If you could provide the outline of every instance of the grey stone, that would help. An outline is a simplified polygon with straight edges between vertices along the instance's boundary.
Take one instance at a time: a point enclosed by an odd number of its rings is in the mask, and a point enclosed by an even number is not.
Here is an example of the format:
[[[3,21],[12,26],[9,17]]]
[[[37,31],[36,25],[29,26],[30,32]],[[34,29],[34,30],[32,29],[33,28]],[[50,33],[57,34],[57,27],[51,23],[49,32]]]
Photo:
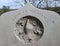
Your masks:
[[[38,40],[38,45],[37,46],[60,46],[60,16],[56,13],[52,11],[48,11],[48,10],[42,10],[42,9],[38,9],[33,6],[31,4],[28,3],[28,4],[26,4],[27,5],[20,9],[19,10],[11,11],[11,12],[4,13],[4,14],[0,16],[0,46],[25,46],[25,44],[16,37],[16,35],[15,36],[16,24],[18,20],[21,19],[22,17],[25,17],[25,16],[32,16],[35,17],[40,20],[43,25],[44,28],[44,32],[41,38]],[[36,22],[37,22],[37,21]],[[28,27],[28,26],[27,26]],[[27,28],[28,29],[28,28]],[[31,28],[32,29],[32,28]],[[37,43],[37,42],[36,42]]]

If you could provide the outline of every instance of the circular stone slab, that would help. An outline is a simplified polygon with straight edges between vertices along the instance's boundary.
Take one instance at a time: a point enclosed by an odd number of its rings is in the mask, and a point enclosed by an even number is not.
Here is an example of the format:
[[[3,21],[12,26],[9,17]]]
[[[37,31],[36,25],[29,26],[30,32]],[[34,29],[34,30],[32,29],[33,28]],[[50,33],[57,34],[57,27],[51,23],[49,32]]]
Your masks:
[[[33,42],[31,41],[36,41],[40,39],[42,36],[44,32],[44,28],[41,22],[36,18],[32,16],[28,15],[28,16],[23,17],[16,22],[16,28],[15,32],[16,36],[19,40],[24,40],[24,42],[31,43]]]

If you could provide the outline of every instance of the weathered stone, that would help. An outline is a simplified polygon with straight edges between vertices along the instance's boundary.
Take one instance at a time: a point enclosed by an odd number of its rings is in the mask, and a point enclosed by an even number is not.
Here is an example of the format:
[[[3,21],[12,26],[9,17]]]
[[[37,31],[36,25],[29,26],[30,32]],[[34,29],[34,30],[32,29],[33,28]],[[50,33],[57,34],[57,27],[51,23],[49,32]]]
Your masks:
[[[18,39],[15,34],[16,26],[16,22],[18,25],[17,21],[22,18],[26,16],[31,16],[37,18],[39,21],[40,19],[40,21],[42,24],[44,28],[44,32],[41,38],[38,43],[38,46],[60,46],[60,16],[56,13],[52,11],[44,10],[35,8],[35,7],[28,3],[29,4],[25,4],[27,5],[25,6],[21,9],[9,12],[5,13],[4,14],[0,16],[0,46],[25,46],[24,43],[23,43],[19,40]],[[26,29],[27,28],[28,30],[28,28],[32,30],[34,28],[31,26],[33,28],[31,28],[28,26],[30,23],[28,19],[27,23],[28,21]],[[37,22],[36,20],[35,22]],[[31,21],[32,21],[32,20],[31,19]],[[24,22],[25,22],[25,21],[24,20]],[[21,24],[21,23],[20,22],[20,24]],[[38,25],[38,24],[37,23],[37,25]],[[35,33],[36,33],[36,32],[35,31]],[[38,34],[38,33],[37,32],[37,34]],[[29,38],[29,40],[30,40],[30,39]]]

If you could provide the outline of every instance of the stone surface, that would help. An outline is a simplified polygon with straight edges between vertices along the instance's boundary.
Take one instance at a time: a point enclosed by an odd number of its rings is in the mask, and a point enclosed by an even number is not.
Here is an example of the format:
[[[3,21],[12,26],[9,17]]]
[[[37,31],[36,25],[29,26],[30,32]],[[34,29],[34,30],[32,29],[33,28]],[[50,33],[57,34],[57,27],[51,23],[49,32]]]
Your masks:
[[[39,19],[43,25],[44,27],[44,33],[42,37],[38,42],[38,46],[60,46],[60,16],[56,13],[52,11],[44,10],[35,8],[35,7],[28,3],[29,4],[25,4],[27,5],[25,6],[21,9],[9,12],[5,13],[4,14],[0,16],[0,46],[25,46],[24,43],[23,43],[17,39],[14,32],[16,28],[15,29],[16,25],[16,22],[21,18],[25,16],[29,16],[30,15]]]
[[[41,21],[36,18],[32,16],[28,15],[28,16],[23,17],[19,19],[16,23],[16,27],[14,28],[16,28],[15,33],[16,37],[20,40],[22,40],[27,43],[33,43],[34,41],[38,41],[42,36],[44,32],[44,28],[41,22],[39,22]]]

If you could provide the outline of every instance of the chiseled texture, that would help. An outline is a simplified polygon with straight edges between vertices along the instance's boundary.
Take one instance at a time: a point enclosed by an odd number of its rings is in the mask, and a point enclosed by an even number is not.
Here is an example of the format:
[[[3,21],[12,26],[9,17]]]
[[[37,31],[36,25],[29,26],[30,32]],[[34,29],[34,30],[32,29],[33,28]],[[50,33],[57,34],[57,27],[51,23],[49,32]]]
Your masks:
[[[22,40],[26,43],[31,43],[39,41],[41,37],[42,37],[44,32],[44,28],[41,22],[39,22],[41,21],[36,18],[32,16],[28,15],[27,16],[20,18],[16,23],[16,28],[15,32],[16,36],[19,40]]]
[[[60,46],[60,16],[56,13],[52,11],[42,10],[43,9],[38,9],[28,3],[29,4],[25,4],[27,5],[25,6],[21,9],[9,12],[5,13],[0,16],[0,46],[25,46],[25,44],[17,39],[14,32],[15,31],[15,27],[17,20],[18,20],[22,17],[27,16],[25,15],[30,15],[35,17],[39,19],[42,23],[44,27],[44,33],[42,37],[38,42],[38,46]]]

